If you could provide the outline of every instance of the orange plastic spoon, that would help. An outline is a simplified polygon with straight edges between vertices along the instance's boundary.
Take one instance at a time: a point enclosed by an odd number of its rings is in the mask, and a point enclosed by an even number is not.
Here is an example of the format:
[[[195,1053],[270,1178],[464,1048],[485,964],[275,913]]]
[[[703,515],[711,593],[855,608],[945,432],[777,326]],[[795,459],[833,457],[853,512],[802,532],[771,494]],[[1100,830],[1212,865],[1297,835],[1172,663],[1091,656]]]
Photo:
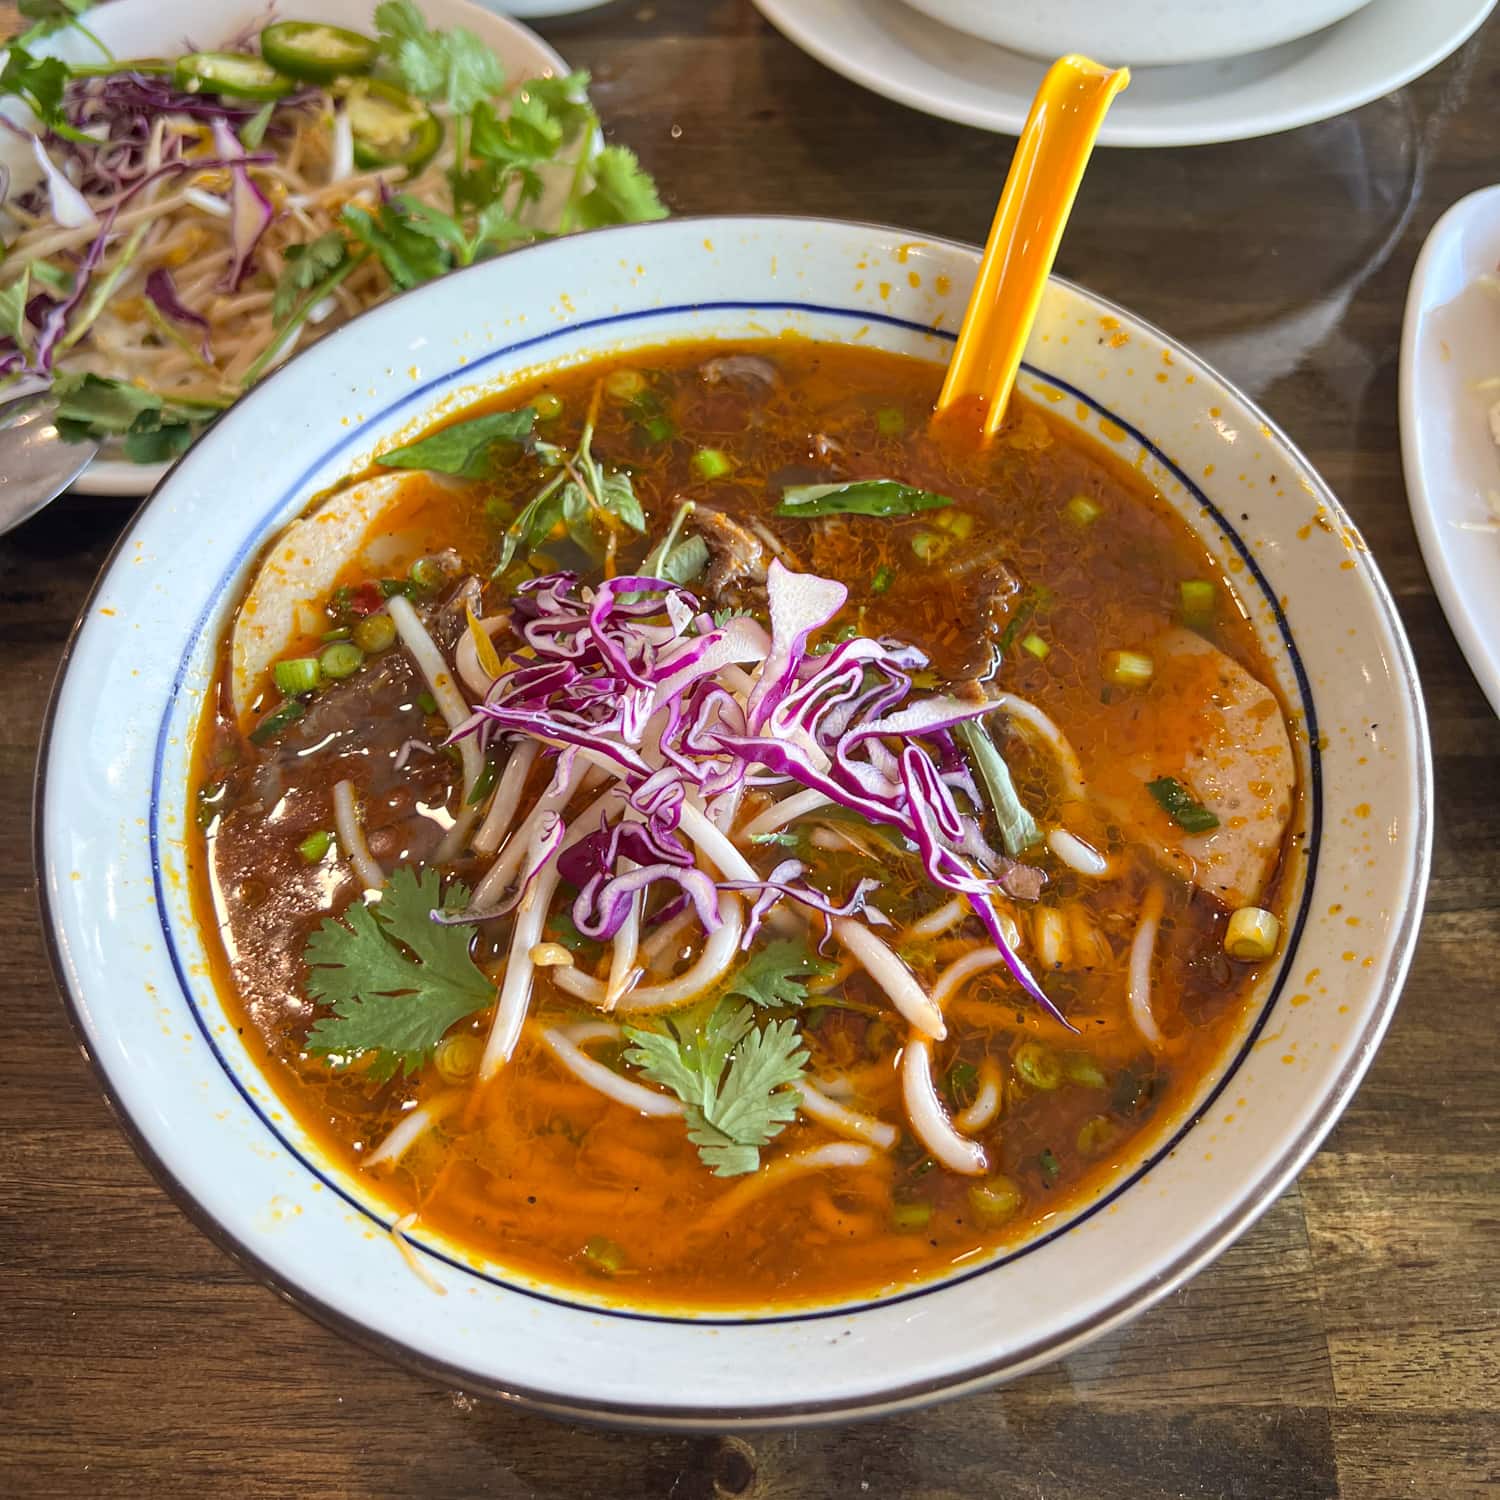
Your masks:
[[[991,436],[1003,420],[1016,375],[1082,175],[1113,96],[1129,84],[1129,69],[1107,69],[1081,56],[1069,55],[1053,64],[1038,91],[1016,149],[937,407],[939,413],[967,396],[983,403],[983,434]]]

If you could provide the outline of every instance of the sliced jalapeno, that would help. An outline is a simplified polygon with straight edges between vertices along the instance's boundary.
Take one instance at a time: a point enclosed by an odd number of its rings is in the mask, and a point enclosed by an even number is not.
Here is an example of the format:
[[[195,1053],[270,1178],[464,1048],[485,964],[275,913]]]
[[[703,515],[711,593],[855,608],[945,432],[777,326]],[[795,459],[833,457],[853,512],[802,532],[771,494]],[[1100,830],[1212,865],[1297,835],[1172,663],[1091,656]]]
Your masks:
[[[366,170],[403,165],[414,173],[436,153],[443,140],[443,125],[421,102],[397,88],[380,80],[360,80],[348,90],[346,103],[353,139],[354,162]]]
[[[322,82],[369,71],[378,54],[378,44],[373,39],[341,27],[312,21],[281,21],[267,26],[259,36],[261,56],[277,71],[293,78]]]
[[[270,100],[284,96],[294,88],[293,81],[279,73],[263,60],[242,54],[217,52],[189,53],[178,59],[173,70],[174,83],[186,92],[206,92],[253,100]]]

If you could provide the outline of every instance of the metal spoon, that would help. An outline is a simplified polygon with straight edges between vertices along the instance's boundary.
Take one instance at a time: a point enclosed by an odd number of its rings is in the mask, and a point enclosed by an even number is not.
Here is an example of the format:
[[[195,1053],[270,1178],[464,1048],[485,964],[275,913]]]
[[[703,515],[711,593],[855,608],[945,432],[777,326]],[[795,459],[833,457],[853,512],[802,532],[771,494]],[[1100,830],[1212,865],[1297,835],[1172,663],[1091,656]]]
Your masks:
[[[12,529],[45,507],[76,478],[98,452],[97,442],[64,442],[53,422],[53,403],[41,393],[16,399],[0,409],[0,535]]]

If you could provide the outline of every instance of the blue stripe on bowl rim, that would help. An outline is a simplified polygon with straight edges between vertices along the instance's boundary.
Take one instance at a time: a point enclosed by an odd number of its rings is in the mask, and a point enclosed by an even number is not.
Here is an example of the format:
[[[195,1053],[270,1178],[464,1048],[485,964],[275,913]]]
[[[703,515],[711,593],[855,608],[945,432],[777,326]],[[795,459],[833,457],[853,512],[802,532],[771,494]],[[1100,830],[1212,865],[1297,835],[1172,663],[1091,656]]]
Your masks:
[[[1306,730],[1310,816],[1303,892],[1275,980],[1260,1010],[1219,1081],[1176,1132],[1115,1187],[1062,1224],[1008,1252],[955,1275],[864,1300],[798,1310],[720,1316],[630,1309],[571,1298],[473,1267],[413,1235],[403,1236],[412,1247],[444,1266],[491,1287],[587,1316],[695,1327],[735,1327],[814,1322],[897,1305],[945,1291],[993,1273],[1041,1249],[1103,1211],[1175,1151],[1229,1085],[1257,1041],[1284,988],[1310,912],[1321,843],[1324,812],[1319,728],[1310,682],[1282,605],[1252,552],[1226,516],[1188,475],[1139,429],[1078,388],[1025,361],[1022,371],[1083,403],[1091,412],[1115,425],[1163,467],[1206,512],[1240,556],[1271,611],[1296,678]],[[354,428],[321,453],[263,515],[235,552],[197,620],[174,675],[156,740],[148,821],[150,861],[161,930],[182,997],[202,1039],[236,1093],[266,1131],[305,1172],[384,1233],[400,1215],[385,1216],[312,1161],[276,1125],[222,1052],[194,995],[172,927],[160,852],[163,779],[173,714],[209,622],[248,559],[264,545],[273,522],[323,468],[352,445],[366,441],[364,428]],[[410,389],[368,419],[376,424],[460,381],[470,383],[486,367],[532,349],[593,331],[681,315],[741,311],[803,314],[886,326],[951,343],[956,334],[886,313],[789,300],[716,300],[654,307],[580,321],[500,347]]]

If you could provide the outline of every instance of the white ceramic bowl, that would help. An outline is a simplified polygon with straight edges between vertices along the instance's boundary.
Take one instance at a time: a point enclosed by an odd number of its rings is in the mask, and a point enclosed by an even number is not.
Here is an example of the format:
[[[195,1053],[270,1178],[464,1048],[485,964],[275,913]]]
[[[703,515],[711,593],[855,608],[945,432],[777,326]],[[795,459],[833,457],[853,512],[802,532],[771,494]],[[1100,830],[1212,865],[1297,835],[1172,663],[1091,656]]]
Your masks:
[[[974,250],[881,228],[792,219],[698,219],[613,230],[544,245],[441,280],[379,308],[311,348],[245,398],[178,464],[123,537],[84,612],[49,716],[38,795],[39,871],[59,979],[88,1053],[142,1152],[199,1222],[259,1274],[320,1318],[469,1390],[502,1393],[553,1413],[680,1427],[791,1423],[893,1409],[1030,1370],[1140,1311],[1218,1253],[1270,1203],[1325,1135],[1363,1073],[1390,1016],[1417,930],[1430,850],[1430,760],[1418,684],[1391,602],[1350,521],[1302,458],[1257,410],[1178,345],[1080,289],[1054,281],[1045,298],[1020,388],[1142,466],[1236,579],[1292,717],[1305,797],[1291,859],[1291,901],[1283,957],[1259,984],[1244,1033],[1198,1100],[1104,1196],[1020,1249],[877,1302],[693,1318],[637,1312],[536,1283],[419,1234],[419,1255],[450,1294],[440,1300],[409,1270],[384,1232],[394,1215],[357,1180],[319,1155],[243,1049],[211,984],[186,894],[189,748],[221,634],[256,553],[308,500],[442,404],[502,387],[523,369],[676,338],[756,336],[788,330],[946,359],[977,262]]]
[[[1077,51],[1111,65],[1180,64],[1249,54],[1309,35],[1361,9],[1369,0],[1263,0],[1251,5],[1242,0],[1049,0],[1044,4],[1016,4],[1009,0],[905,0],[906,4],[946,26],[1030,55],[1051,58]]]

